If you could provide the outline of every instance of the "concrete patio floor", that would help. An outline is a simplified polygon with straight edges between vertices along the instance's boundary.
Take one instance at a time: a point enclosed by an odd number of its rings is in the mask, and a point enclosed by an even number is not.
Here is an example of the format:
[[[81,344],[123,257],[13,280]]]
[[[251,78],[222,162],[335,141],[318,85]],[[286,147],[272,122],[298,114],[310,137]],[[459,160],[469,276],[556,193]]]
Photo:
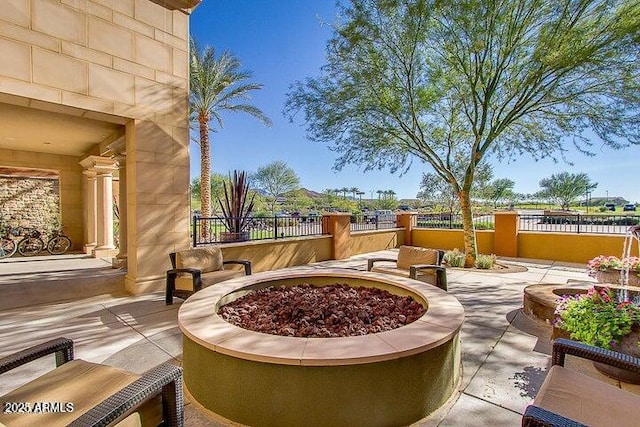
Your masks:
[[[530,284],[543,283],[565,284],[569,280],[590,282],[585,266],[532,260],[514,259],[505,261],[526,267],[528,271],[515,273],[484,272],[448,269],[449,292],[458,298],[465,308],[466,318],[461,332],[463,376],[459,394],[437,412],[413,425],[418,426],[467,426],[490,425],[494,427],[520,425],[521,414],[534,397],[546,374],[550,359],[550,326],[531,319],[521,312],[523,289]],[[74,340],[76,358],[110,365],[140,374],[165,361],[181,364],[182,341],[177,322],[177,313],[181,304],[179,299],[171,306],[165,306],[162,293],[145,295],[108,294],[55,303],[40,304],[0,311],[0,357],[53,338],[63,336]],[[1,375],[0,395],[52,368],[54,364],[51,356]],[[396,251],[391,250],[356,256],[344,261],[330,261],[299,267],[304,269],[334,267],[366,270],[366,258],[394,255]],[[213,426],[234,425],[197,409],[197,404],[187,402],[185,412],[186,426]],[[640,386],[621,384],[596,372],[589,363],[573,359],[568,362],[577,369],[639,394]]]

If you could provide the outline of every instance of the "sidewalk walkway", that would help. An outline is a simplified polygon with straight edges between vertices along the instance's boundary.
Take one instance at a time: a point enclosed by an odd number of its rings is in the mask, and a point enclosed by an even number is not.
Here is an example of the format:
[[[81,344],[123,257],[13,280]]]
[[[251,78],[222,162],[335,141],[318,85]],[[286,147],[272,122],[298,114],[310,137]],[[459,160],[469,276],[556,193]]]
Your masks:
[[[520,311],[524,286],[537,283],[566,283],[568,279],[590,281],[585,266],[517,259],[508,261],[527,268],[526,272],[512,273],[483,272],[453,269],[448,270],[449,292],[458,298],[466,309],[466,318],[461,334],[463,370],[463,379],[459,396],[427,419],[421,420],[415,426],[467,426],[490,425],[494,427],[520,425],[521,414],[534,397],[546,374],[550,357],[550,327],[527,317]],[[76,346],[76,357],[94,362],[105,363],[140,374],[166,360],[181,364],[182,348],[181,334],[177,324],[178,299],[173,306],[165,306],[162,293],[140,296],[119,296],[103,295],[59,303],[35,305],[0,312],[0,357],[43,341],[61,336],[73,339]],[[52,368],[47,358],[2,375],[0,395]],[[331,261],[313,264],[299,268],[316,268],[335,267],[366,270],[366,258],[396,254],[394,250],[357,256],[345,261]],[[224,424],[200,412],[190,403],[185,408],[187,426],[220,426]],[[594,371],[589,364],[578,364],[579,369],[614,383]],[[623,386],[639,393],[640,386]]]

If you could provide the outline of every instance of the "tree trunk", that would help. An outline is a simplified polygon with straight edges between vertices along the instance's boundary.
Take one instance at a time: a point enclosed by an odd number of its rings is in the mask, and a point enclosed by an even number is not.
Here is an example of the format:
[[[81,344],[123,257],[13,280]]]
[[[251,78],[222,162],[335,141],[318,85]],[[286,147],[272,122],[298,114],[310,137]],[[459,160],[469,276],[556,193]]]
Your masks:
[[[198,118],[199,123],[201,158],[201,177],[200,181],[201,187],[201,218],[209,218],[211,215],[211,175],[210,171],[211,167],[209,131],[208,127],[210,119],[210,114],[201,114]],[[202,223],[201,235],[205,238],[209,238],[209,227]]]
[[[477,255],[472,213],[471,209],[470,194],[469,190],[461,190],[458,195],[460,202],[462,218],[464,237],[465,261],[465,268],[474,267]]]

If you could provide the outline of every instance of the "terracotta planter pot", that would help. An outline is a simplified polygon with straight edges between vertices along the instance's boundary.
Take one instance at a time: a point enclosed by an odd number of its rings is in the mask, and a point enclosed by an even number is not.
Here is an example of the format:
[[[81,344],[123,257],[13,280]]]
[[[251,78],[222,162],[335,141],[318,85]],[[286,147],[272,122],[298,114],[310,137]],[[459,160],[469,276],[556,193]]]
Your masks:
[[[593,364],[596,369],[605,375],[624,382],[634,384],[640,384],[640,374],[637,374],[630,371],[595,362]],[[635,357],[640,357],[640,348],[637,346],[640,338],[640,332],[634,329],[632,332],[623,338],[619,344],[613,344],[610,349]]]
[[[621,270],[615,269],[611,269],[603,271],[597,271],[595,277],[598,282],[601,283],[620,284],[621,282],[620,278]],[[637,273],[630,270],[628,278],[628,286],[640,286],[640,277],[638,277]]]

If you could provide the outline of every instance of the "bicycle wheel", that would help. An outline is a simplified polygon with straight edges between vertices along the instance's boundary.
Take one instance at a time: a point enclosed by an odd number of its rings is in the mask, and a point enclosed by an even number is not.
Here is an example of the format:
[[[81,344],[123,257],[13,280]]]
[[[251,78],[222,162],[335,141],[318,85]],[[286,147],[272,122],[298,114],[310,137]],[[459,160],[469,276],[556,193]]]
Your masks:
[[[40,238],[32,237],[27,237],[23,239],[18,243],[18,251],[21,255],[26,256],[31,256],[36,255],[43,250],[44,246],[44,242]]]
[[[71,246],[71,241],[69,237],[65,236],[56,236],[48,241],[46,249],[50,254],[55,255],[59,255],[63,254],[68,251]]]
[[[15,242],[11,239],[6,238],[2,238],[0,241],[0,259],[5,258],[11,257],[16,251],[17,250],[17,246]]]

